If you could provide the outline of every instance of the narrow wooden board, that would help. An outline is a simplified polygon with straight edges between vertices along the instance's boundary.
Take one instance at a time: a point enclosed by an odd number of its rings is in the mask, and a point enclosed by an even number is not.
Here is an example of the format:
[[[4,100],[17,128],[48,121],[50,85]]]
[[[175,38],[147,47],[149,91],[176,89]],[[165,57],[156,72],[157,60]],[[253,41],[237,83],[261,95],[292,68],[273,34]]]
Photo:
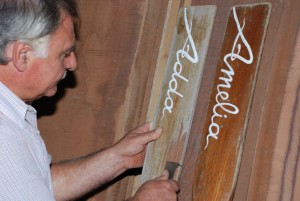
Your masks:
[[[137,37],[138,40],[133,62],[130,68],[130,74],[126,78],[128,82],[126,90],[126,95],[123,104],[120,108],[118,115],[115,118],[118,123],[115,128],[115,142],[119,141],[130,130],[146,122],[146,116],[151,92],[151,88],[156,68],[156,62],[159,56],[159,49],[161,48],[161,44],[164,24],[167,16],[167,10],[172,1],[172,0],[163,1],[141,0],[135,2],[126,0],[124,3],[128,3],[129,5],[139,3],[137,2],[143,3],[144,7],[142,10],[133,11],[133,13],[138,12],[141,18],[141,26],[139,34]],[[135,175],[140,173],[140,171],[129,171],[122,175],[122,177],[120,181],[114,183],[108,190],[108,195],[105,201],[114,201],[125,200],[132,196],[136,191],[135,182]],[[133,25],[131,21],[127,22]],[[118,61],[122,63],[122,60]]]
[[[164,20],[160,19],[157,21],[161,21],[162,31],[162,35],[160,39],[159,50],[156,60],[156,62],[152,64],[153,66],[153,76],[149,79],[149,83],[151,83],[152,87],[147,87],[149,92],[147,97],[144,97],[145,100],[149,100],[147,101],[148,107],[143,107],[145,111],[143,116],[144,116],[147,122],[153,120],[155,116],[155,112],[147,109],[150,108],[155,108],[158,102],[159,96],[159,91],[157,91],[157,95],[151,94],[152,88],[159,88],[162,86],[163,78],[164,73],[166,69],[168,60],[168,56],[170,52],[172,44],[172,40],[174,35],[175,28],[177,24],[177,18],[180,7],[182,1],[175,1],[169,0],[165,12],[166,14]],[[141,185],[141,174],[134,177],[132,190],[129,192],[127,198],[133,196]],[[144,30],[142,35],[149,36],[149,30],[152,30],[151,28],[148,30]],[[148,42],[148,40],[144,39],[142,41]],[[153,3],[157,6],[157,1]],[[137,57],[143,59],[138,54]],[[151,19],[154,17],[150,16],[148,17]],[[151,10],[156,11],[158,9],[153,9]],[[150,96],[152,97],[150,102]],[[155,16],[155,12],[153,13]],[[136,83],[133,84],[136,85]],[[144,53],[139,53],[142,54]]]
[[[160,176],[164,169],[167,161],[178,162],[182,165],[183,161],[192,121],[200,83],[206,55],[210,39],[216,8],[215,6],[201,6],[197,7],[181,8],[179,12],[176,31],[174,36],[173,43],[166,70],[163,76],[156,74],[155,82],[162,82],[156,77],[162,77],[163,81],[161,87],[152,89],[151,99],[156,99],[157,90],[161,92],[158,103],[155,108],[149,107],[148,113],[152,114],[155,109],[154,127],[163,126],[163,133],[161,138],[148,146],[142,174],[142,183],[150,179]],[[157,86],[154,82],[153,86]]]
[[[273,200],[284,200],[295,201],[300,200],[300,191],[298,190],[300,186],[300,170],[299,166],[300,134],[300,84],[300,32],[298,32],[297,39],[290,68],[288,74],[288,79],[285,86],[283,103],[282,106],[282,111],[280,115],[278,127],[276,135],[276,139],[274,153],[275,157],[272,163],[270,182],[269,189],[265,192],[266,196],[266,200],[272,201]]]
[[[270,15],[271,5],[267,3],[262,4],[257,4],[238,6],[232,8],[228,21],[223,43],[220,54],[215,77],[213,90],[211,96],[208,113],[206,119],[204,129],[202,133],[203,136],[197,161],[196,166],[193,185],[193,200],[201,201],[204,200],[230,200],[233,198],[245,137],[245,131],[247,127],[253,94],[266,30]]]

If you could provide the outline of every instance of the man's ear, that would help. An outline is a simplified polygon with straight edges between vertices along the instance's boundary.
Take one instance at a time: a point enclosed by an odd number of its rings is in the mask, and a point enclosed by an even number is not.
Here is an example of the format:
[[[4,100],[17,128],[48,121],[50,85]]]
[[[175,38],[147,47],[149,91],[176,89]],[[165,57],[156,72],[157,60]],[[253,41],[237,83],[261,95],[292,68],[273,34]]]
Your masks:
[[[24,72],[29,64],[28,65],[30,53],[32,51],[32,47],[28,44],[24,42],[18,41],[17,41],[13,44],[12,55],[12,62],[13,62],[16,69],[20,72]]]

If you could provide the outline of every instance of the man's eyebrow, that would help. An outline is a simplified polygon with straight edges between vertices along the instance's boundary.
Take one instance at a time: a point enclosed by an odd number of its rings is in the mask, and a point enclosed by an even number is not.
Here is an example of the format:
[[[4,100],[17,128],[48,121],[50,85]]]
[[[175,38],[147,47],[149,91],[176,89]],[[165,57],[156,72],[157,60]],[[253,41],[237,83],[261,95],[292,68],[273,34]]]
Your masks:
[[[63,54],[69,54],[74,51],[76,50],[76,44],[73,44],[72,46],[68,48],[63,51]]]

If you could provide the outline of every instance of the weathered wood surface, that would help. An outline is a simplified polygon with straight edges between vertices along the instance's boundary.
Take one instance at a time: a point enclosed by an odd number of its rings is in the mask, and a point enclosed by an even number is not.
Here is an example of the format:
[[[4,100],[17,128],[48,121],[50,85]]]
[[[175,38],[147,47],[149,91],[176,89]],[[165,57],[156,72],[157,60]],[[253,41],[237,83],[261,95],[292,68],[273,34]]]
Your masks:
[[[166,12],[164,20],[159,20],[163,25],[162,35],[156,62],[153,62],[155,73],[154,77],[152,81],[152,88],[156,88],[161,86],[163,79],[158,76],[162,76],[166,68],[168,60],[168,56],[171,49],[172,42],[172,38],[176,25],[178,12],[180,7],[181,1],[168,1],[167,7],[165,11]],[[127,197],[132,196],[141,185],[141,174],[134,177],[133,185],[131,190],[128,193]],[[154,96],[152,92],[152,98],[149,102],[149,106],[145,108],[146,112],[148,107],[154,107],[157,103],[159,97],[159,93],[156,94],[157,100],[154,100],[155,94]],[[145,117],[147,122],[155,118],[155,111],[152,111],[148,110]],[[141,34],[147,36],[148,34],[148,30],[146,30]],[[152,9],[152,11],[155,14],[156,11]],[[154,18],[149,15],[148,18]],[[159,82],[153,80],[161,80]],[[148,89],[151,89],[150,85]],[[150,97],[149,93],[147,97]]]
[[[220,54],[214,81],[214,85],[204,128],[202,132],[203,137],[201,142],[200,151],[197,161],[193,186],[193,200],[201,201],[204,200],[230,200],[233,198],[242,155],[245,137],[245,133],[248,123],[248,119],[258,70],[260,63],[260,58],[267,26],[268,24],[271,4],[256,4],[254,5],[237,6],[232,8],[228,21],[223,43]]]
[[[154,0],[156,1],[148,0],[144,2],[143,16],[141,28],[138,38],[137,50],[136,50],[134,59],[128,79],[128,85],[126,91],[126,96],[123,104],[120,109],[119,113],[116,117],[118,123],[116,126],[116,132],[114,142],[118,141],[127,131],[146,122],[146,117],[150,94],[152,84],[155,70],[157,67],[158,63],[163,62],[162,59],[157,59],[160,57],[159,52],[163,45],[167,43],[167,40],[162,39],[166,21],[169,16],[170,18],[168,11],[174,12],[178,12],[180,1],[173,2],[172,0],[164,1]],[[123,200],[130,197],[135,191],[138,186],[135,182],[135,177],[125,173],[121,181],[116,182],[113,186],[109,188],[108,193],[107,201],[116,201]],[[136,175],[142,173],[138,171],[130,174]],[[172,26],[172,23],[167,25]]]
[[[162,137],[158,140],[149,144],[147,150],[145,161],[142,174],[142,183],[150,179],[160,176],[166,165],[166,161],[176,162],[182,165],[188,140],[190,128],[194,113],[195,106],[198,95],[199,86],[201,79],[212,28],[214,17],[216,10],[215,6],[203,6],[201,7],[193,7],[181,9],[178,16],[177,26],[173,42],[172,49],[169,55],[168,64],[163,77],[159,74],[155,74],[164,80],[162,85],[152,89],[152,94],[151,98],[157,99],[157,94],[159,91],[159,99],[155,108],[149,108],[150,113],[155,112],[155,116],[152,121],[155,127],[163,127]],[[162,82],[159,79],[153,79],[160,83]]]

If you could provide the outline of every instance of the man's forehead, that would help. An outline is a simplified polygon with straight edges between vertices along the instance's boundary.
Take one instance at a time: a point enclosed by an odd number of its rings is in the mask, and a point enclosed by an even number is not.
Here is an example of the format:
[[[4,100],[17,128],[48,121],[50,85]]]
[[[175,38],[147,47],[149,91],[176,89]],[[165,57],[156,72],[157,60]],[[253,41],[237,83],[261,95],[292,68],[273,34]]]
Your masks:
[[[60,43],[65,43],[64,45],[67,49],[75,44],[75,37],[74,26],[72,18],[69,16],[65,16],[62,20],[57,30],[51,34],[51,38],[55,44],[56,42],[56,41]]]

